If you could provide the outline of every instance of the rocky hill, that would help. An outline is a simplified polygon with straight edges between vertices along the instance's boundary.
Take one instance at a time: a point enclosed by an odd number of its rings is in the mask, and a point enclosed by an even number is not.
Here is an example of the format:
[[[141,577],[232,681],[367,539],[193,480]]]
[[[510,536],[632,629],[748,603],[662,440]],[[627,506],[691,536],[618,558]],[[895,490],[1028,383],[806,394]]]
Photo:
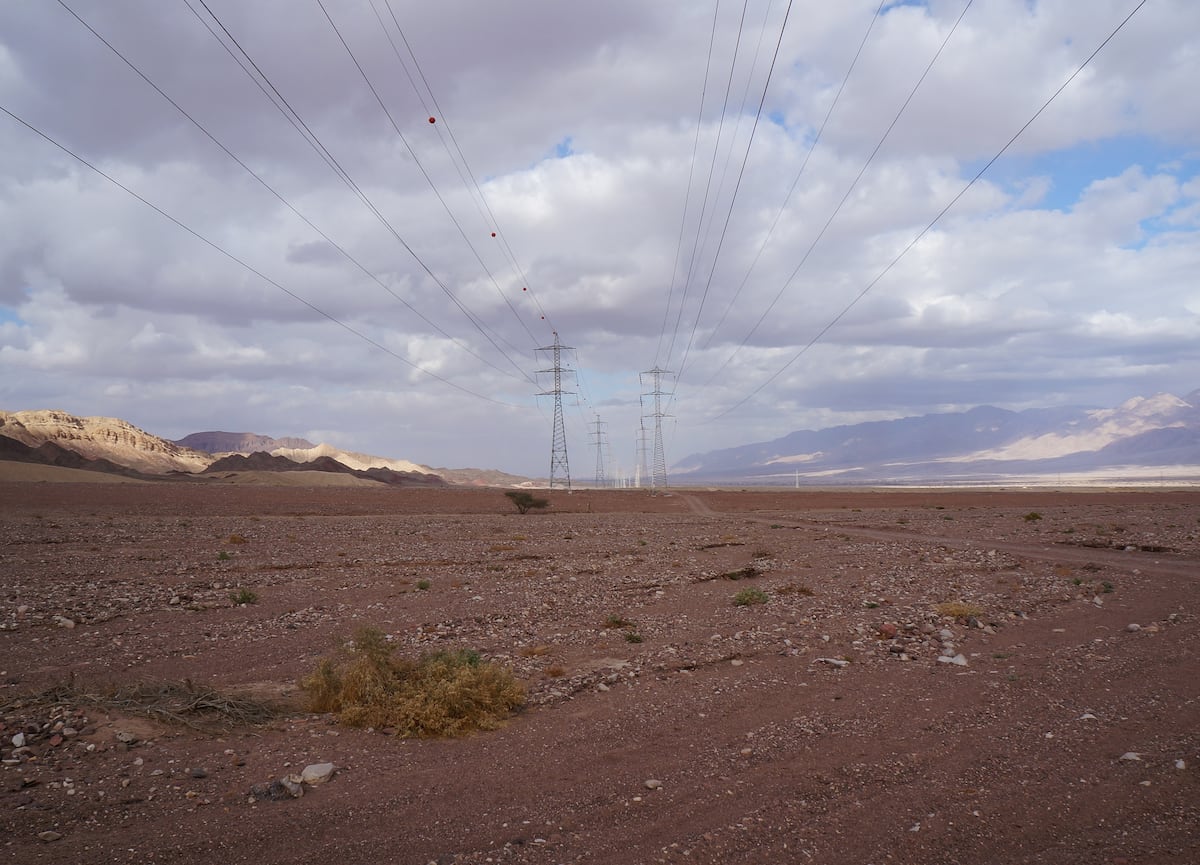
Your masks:
[[[310,470],[341,472],[390,484],[436,486],[445,483],[435,471],[412,462],[343,451],[326,444],[315,445],[302,438],[276,438],[250,433],[203,432],[175,441],[159,438],[120,419],[104,417],[79,417],[55,409],[11,412],[0,412],[0,460],[28,462],[132,475],[161,476],[191,475],[212,471],[283,471]],[[245,453],[228,448],[252,448]],[[226,449],[209,451],[198,446]]]
[[[210,454],[179,445],[151,434],[120,419],[105,417],[80,417],[56,410],[31,410],[12,412],[0,411],[0,434],[34,448],[50,442],[91,460],[104,460],[149,474],[164,474],[168,472],[200,472],[213,461]]]
[[[292,437],[275,438],[253,433],[236,433],[217,431],[207,431],[189,434],[185,438],[173,441],[176,445],[213,454],[237,453],[272,452],[281,448],[303,449],[314,448],[314,444],[302,438]]]
[[[226,472],[262,471],[273,472],[314,471],[345,474],[392,485],[433,487],[446,485],[445,481],[437,475],[419,472],[396,471],[385,467],[371,467],[364,470],[354,469],[328,456],[321,456],[307,462],[298,462],[283,456],[262,452],[257,452],[249,455],[233,454],[223,457],[209,466],[205,474],[210,475]]]

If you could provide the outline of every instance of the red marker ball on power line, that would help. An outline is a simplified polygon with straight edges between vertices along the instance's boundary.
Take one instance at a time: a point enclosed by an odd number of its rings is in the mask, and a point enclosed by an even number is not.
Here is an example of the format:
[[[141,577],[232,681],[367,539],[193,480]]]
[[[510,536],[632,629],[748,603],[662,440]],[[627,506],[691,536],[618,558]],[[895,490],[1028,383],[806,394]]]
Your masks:
[[[495,231],[491,232],[491,237],[495,238],[497,235]]]
[[[527,287],[523,287],[522,291],[527,291]]]
[[[436,123],[436,118],[432,116],[428,117],[428,121],[431,125]]]

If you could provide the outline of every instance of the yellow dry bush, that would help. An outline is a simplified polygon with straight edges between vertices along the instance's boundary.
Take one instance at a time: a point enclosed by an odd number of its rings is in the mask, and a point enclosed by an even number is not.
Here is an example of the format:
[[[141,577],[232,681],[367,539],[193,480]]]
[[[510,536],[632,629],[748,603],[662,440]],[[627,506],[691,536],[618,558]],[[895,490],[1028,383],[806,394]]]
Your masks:
[[[323,658],[315,670],[301,681],[311,711],[335,713],[340,722],[349,726],[387,728],[404,737],[434,737],[457,736],[477,730],[496,729],[524,702],[524,690],[507,669],[481,659],[478,653],[468,650],[443,651],[424,655],[416,662],[396,659],[381,632],[375,629],[362,629],[356,636],[353,649],[339,662]]]
[[[950,602],[945,602],[935,605],[935,609],[940,615],[960,619],[965,619],[973,616],[977,617],[983,615],[983,609],[976,605],[959,601],[952,601]]]

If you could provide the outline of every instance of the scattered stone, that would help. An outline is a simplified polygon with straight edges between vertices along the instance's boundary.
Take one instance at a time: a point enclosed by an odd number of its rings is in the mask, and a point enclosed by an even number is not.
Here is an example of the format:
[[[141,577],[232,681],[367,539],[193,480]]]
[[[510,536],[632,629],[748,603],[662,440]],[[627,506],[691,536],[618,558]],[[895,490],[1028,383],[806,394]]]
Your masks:
[[[1095,720],[1098,718],[1094,714],[1089,711],[1085,711],[1077,720]]]
[[[843,668],[849,665],[849,661],[843,659],[833,658],[819,658],[814,659],[813,663],[824,663],[839,668]]]
[[[198,779],[208,778],[208,774],[207,770],[201,767],[196,767],[188,770],[191,778]]]
[[[335,770],[334,764],[326,762],[325,763],[313,764],[306,766],[301,774],[301,779],[303,783],[310,785],[315,785],[323,783],[329,780],[333,777]]]
[[[1181,759],[1177,759],[1174,763],[1174,768],[1178,770],[1186,770],[1186,764],[1185,760]]]
[[[898,630],[898,625],[891,622],[886,622],[879,627],[879,635],[880,639],[889,640],[896,637]]]
[[[1131,623],[1126,626],[1125,630],[1128,632],[1136,632],[1141,630],[1141,626],[1136,623]]]
[[[301,797],[303,793],[303,787],[298,776],[288,776],[265,784],[256,784],[251,787],[249,794],[249,801],[253,802],[262,800],[281,801]]]
[[[66,629],[74,629],[76,626],[76,622],[72,619],[62,616],[56,615],[53,619],[54,623],[59,627]]]
[[[740,659],[731,659],[731,665],[736,667],[741,666],[745,663]]]
[[[950,657],[943,655],[938,657],[937,660],[939,662],[952,664],[960,666],[968,666],[968,659],[962,654],[960,653]]]
[[[659,789],[663,786],[663,782],[661,780],[653,779],[649,779],[644,782],[645,789],[654,790]]]
[[[46,843],[50,843],[58,840],[63,837],[61,833],[50,830],[39,833],[37,837],[42,841]]]
[[[115,737],[118,742],[127,745],[132,745],[138,741],[136,736],[132,733],[123,730],[115,732]]]
[[[1141,761],[1141,757],[1139,753],[1130,751],[1123,754],[1119,759],[1122,761]]]
[[[25,746],[26,740],[24,732],[20,732],[11,737],[11,742],[14,748],[21,748]]]

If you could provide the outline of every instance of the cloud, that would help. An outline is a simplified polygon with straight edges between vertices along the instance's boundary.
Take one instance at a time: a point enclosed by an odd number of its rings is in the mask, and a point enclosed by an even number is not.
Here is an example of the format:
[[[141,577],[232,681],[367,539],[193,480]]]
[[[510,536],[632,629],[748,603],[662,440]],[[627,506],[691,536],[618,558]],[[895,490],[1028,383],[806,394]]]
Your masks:
[[[1136,393],[1194,390],[1200,377],[1200,171],[1200,114],[1183,110],[1200,75],[1200,6],[1183,0],[1147,3],[947,214],[930,224],[1136,5],[1128,0],[1074,3],[975,0],[868,168],[862,167],[963,9],[962,2],[888,4],[875,22],[876,0],[813,5],[788,21],[758,127],[753,122],[785,6],[751,0],[739,40],[737,9],[683,2],[470,4],[329,4],[337,34],[316,4],[208,2],[328,153],[317,153],[212,35],[221,29],[196,3],[123,7],[73,0],[67,3],[239,160],[243,168],[58,4],[8,4],[0,8],[0,104],[183,223],[173,223],[3,114],[0,118],[0,401],[6,409],[52,407],[121,417],[174,437],[212,426],[333,438],[339,446],[444,465],[478,464],[545,475],[551,434],[546,353],[556,329],[580,373],[566,410],[573,465],[591,467],[586,424],[601,414],[621,465],[632,465],[646,370],[657,364],[673,371],[668,459],[802,428],[975,405],[1115,404]],[[353,61],[358,60],[392,117],[385,115]]]

